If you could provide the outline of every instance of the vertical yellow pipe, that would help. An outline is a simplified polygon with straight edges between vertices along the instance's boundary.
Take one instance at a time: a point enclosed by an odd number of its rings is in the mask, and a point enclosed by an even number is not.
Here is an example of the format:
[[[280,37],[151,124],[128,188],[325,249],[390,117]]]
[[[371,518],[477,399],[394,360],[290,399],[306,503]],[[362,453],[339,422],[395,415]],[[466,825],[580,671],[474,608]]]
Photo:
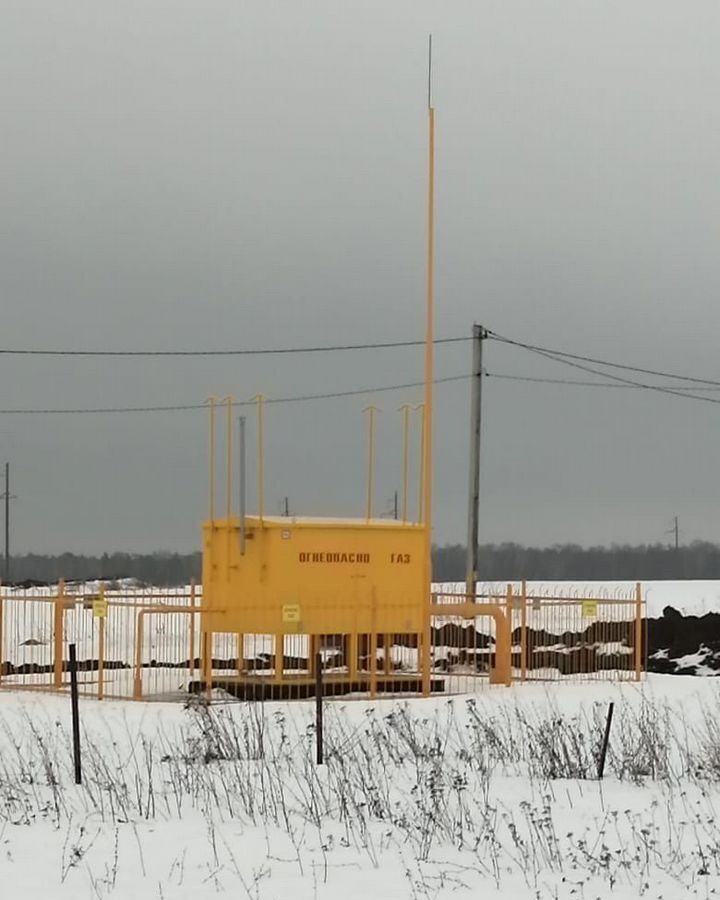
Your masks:
[[[409,435],[410,415],[411,405],[406,403],[400,407],[403,414],[403,446],[402,469],[402,521],[407,523],[408,513],[408,492],[409,470]]]
[[[215,409],[216,397],[209,397],[210,420],[209,443],[209,519],[212,526],[215,516]]]
[[[434,181],[435,145],[434,111],[429,90],[428,102],[428,174],[427,197],[427,245],[425,370],[423,432],[423,519],[425,526],[425,590],[429,604],[432,590],[432,458],[433,412],[433,374],[434,308]],[[426,697],[430,692],[430,655],[426,652],[423,656],[423,670],[422,675],[423,693]],[[430,636],[430,621],[428,616],[425,625],[426,638],[429,644]]]
[[[432,456],[433,406],[433,373],[434,307],[434,110],[430,106],[429,111],[428,197],[427,207],[427,290],[425,364],[423,450],[424,462],[424,518],[427,528],[426,538],[428,554],[431,546],[432,502]]]
[[[378,409],[371,404],[362,411],[369,413],[368,440],[368,474],[367,483],[366,516],[368,521],[372,518],[373,506],[374,482],[375,452],[375,415]]]
[[[225,397],[226,413],[226,508],[225,512],[226,522],[226,526],[225,530],[226,534],[226,561],[225,570],[226,580],[230,581],[231,573],[230,565],[232,532],[230,525],[230,520],[232,512],[232,444],[233,422],[232,418],[233,412],[233,400],[232,396]]]
[[[264,422],[263,407],[265,398],[262,394],[258,394],[255,398],[257,410],[257,440],[258,460],[257,464],[258,482],[258,513],[259,523],[262,528],[264,513]]]
[[[423,501],[424,479],[424,465],[425,425],[424,404],[418,404],[415,408],[420,414],[420,443],[419,466],[419,482],[417,520],[418,524],[422,524],[423,520]]]
[[[226,413],[226,513],[226,517],[229,521],[232,513],[232,473],[233,461],[232,457],[233,405],[233,400],[232,396],[225,397]],[[229,533],[229,522],[228,524],[228,535]]]

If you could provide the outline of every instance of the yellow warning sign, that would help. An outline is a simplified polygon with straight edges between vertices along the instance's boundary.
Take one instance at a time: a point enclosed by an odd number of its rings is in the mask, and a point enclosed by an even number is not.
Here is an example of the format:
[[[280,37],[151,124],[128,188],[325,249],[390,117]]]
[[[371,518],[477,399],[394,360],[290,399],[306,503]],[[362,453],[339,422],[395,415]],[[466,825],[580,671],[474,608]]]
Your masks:
[[[593,618],[597,617],[597,601],[591,601],[587,600],[582,602],[582,616],[584,617]]]
[[[295,624],[300,622],[300,604],[289,604],[287,605],[283,605],[282,610],[282,619],[284,624]]]
[[[107,614],[108,604],[106,599],[99,597],[92,600],[92,610],[94,618],[106,618]]]

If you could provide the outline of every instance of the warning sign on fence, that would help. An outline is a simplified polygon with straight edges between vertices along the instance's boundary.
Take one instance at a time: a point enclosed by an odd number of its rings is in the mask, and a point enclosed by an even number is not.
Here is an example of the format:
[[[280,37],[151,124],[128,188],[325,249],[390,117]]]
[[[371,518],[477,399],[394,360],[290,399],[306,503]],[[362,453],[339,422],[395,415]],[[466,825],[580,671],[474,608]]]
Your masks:
[[[586,600],[582,602],[582,616],[584,617],[593,618],[597,617],[597,601]]]
[[[297,604],[291,604],[282,606],[282,615],[283,623],[288,624],[295,624],[300,622],[300,606]]]
[[[92,605],[93,618],[106,618],[107,614],[108,604],[106,599],[99,597],[93,598]]]

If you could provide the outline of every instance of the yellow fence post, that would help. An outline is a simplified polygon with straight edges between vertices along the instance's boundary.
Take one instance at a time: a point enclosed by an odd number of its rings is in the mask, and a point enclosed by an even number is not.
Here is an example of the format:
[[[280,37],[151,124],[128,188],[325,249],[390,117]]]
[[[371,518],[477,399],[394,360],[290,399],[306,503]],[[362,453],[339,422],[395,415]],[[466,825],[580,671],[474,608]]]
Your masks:
[[[521,679],[524,683],[527,679],[527,586],[524,579],[521,584],[521,643],[520,661],[521,675]]]
[[[370,696],[373,700],[377,695],[377,598],[373,589],[371,601],[371,631],[369,645],[370,685]],[[357,641],[356,633],[355,637]]]
[[[105,628],[107,607],[105,605],[105,585],[101,582],[99,590],[99,598],[104,607],[104,614],[99,615],[98,653],[98,680],[97,699],[102,700],[104,696],[104,674],[105,652]]]
[[[635,680],[640,682],[642,674],[642,595],[641,584],[637,582],[635,592]]]
[[[274,681],[279,683],[283,681],[284,665],[284,632],[278,632],[275,636],[274,672]]]
[[[189,660],[190,678],[194,680],[195,672],[196,640],[195,629],[195,613],[191,612],[189,618]],[[190,583],[190,608],[195,609],[196,593],[196,586],[194,576]]]
[[[432,624],[432,604],[433,598],[431,593],[426,598],[425,603],[423,629],[419,650],[421,659],[421,669],[422,693],[424,697],[429,697],[431,692],[431,662],[432,648],[431,644]]]
[[[309,647],[308,670],[309,677],[315,677],[315,662],[317,654],[320,649],[320,641],[318,635],[313,634],[309,636]]]
[[[64,619],[64,602],[65,588],[64,579],[60,579],[54,605],[54,632],[53,636],[54,654],[54,687],[61,690],[63,682],[63,641]]]
[[[4,608],[3,603],[4,599],[3,594],[2,583],[0,580],[0,685],[1,687],[3,674],[3,640],[4,618]]]
[[[237,664],[236,666],[238,675],[241,675],[245,669],[245,653],[244,651],[245,637],[244,633],[237,633],[236,639],[237,641]]]
[[[510,622],[512,622],[512,614],[514,602],[514,589],[512,583],[507,583],[506,587],[505,604],[505,608],[504,612],[506,619]],[[498,657],[499,653],[498,643],[496,639],[496,658]],[[496,660],[496,666],[497,664],[497,658]]]
[[[349,636],[347,643],[348,658],[347,662],[349,679],[352,683],[357,680],[358,676],[359,646],[358,634],[357,629],[357,625],[355,625],[354,630]]]
[[[142,699],[142,674],[143,652],[144,628],[144,617],[145,609],[138,612],[136,627],[136,648],[135,665],[133,689],[133,699],[138,700]]]
[[[212,633],[203,630],[201,638],[202,644],[202,656],[201,661],[203,682],[205,683],[206,696],[209,703],[212,697],[212,654],[213,646]]]

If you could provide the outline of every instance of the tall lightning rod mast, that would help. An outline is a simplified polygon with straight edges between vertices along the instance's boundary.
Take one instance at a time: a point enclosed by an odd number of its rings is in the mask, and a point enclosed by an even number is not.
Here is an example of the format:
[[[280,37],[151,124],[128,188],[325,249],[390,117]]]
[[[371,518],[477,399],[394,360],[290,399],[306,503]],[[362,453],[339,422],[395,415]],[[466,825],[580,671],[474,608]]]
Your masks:
[[[432,103],[432,35],[430,35],[428,46],[428,170],[427,193],[427,236],[426,303],[425,370],[424,399],[424,443],[423,447],[424,493],[423,507],[426,545],[425,552],[426,576],[425,581],[429,604],[432,590],[432,508],[433,384],[434,294],[434,175],[435,153],[434,126],[434,109]],[[423,670],[422,677],[424,694],[428,695],[430,691],[430,672]],[[430,626],[428,617],[425,634],[425,641],[430,640]],[[424,657],[429,658],[429,654],[425,652]]]

